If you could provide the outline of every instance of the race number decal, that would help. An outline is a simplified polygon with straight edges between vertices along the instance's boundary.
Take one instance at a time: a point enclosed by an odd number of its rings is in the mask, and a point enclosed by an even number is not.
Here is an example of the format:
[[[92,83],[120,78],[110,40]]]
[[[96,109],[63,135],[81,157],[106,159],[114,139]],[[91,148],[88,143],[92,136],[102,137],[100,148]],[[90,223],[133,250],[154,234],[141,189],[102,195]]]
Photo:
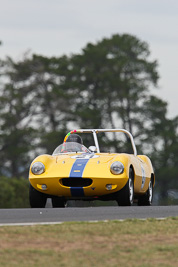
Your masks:
[[[73,156],[70,158],[77,159],[88,159],[100,157],[97,155],[89,153],[84,153],[86,154],[75,155],[77,156]]]

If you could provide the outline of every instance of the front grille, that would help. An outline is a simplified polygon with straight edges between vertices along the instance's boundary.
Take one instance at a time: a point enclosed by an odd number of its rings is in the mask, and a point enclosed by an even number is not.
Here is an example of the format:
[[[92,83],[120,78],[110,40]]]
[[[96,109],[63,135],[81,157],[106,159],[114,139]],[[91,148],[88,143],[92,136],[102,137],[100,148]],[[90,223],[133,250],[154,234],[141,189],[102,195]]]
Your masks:
[[[62,185],[66,186],[67,187],[86,187],[91,185],[92,183],[92,179],[88,178],[77,178],[73,177],[75,178],[63,178],[61,179]]]

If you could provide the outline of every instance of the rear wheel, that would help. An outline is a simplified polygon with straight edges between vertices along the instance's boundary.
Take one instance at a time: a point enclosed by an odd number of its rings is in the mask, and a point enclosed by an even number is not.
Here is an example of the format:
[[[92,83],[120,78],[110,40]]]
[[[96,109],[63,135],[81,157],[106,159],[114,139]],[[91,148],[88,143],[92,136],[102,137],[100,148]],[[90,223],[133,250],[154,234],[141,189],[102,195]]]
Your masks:
[[[52,204],[53,208],[65,208],[65,203],[66,203],[64,199],[60,197],[54,196],[52,198]]]
[[[44,194],[38,191],[35,188],[34,189],[30,183],[29,190],[29,200],[31,208],[45,208],[46,203],[47,199],[47,196]]]
[[[119,206],[131,206],[133,204],[134,196],[134,186],[133,171],[131,168],[129,171],[129,178],[127,183],[123,189],[122,189],[118,192],[118,196],[117,201]]]
[[[138,205],[141,206],[150,206],[152,205],[153,195],[153,185],[152,178],[149,183],[149,186],[147,191],[145,195],[139,197],[138,201]]]

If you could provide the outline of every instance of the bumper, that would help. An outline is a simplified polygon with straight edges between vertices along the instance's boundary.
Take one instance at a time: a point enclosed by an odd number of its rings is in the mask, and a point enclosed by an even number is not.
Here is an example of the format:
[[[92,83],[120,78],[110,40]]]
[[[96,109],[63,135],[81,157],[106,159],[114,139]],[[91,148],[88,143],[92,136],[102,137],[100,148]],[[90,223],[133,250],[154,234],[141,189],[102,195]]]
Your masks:
[[[31,185],[37,190],[45,194],[51,195],[68,198],[68,199],[77,198],[93,198],[111,194],[116,192],[120,190],[124,187],[128,180],[128,178],[126,177],[112,178],[81,178],[82,181],[80,181],[75,178],[64,178],[54,177],[50,178],[36,177],[32,177],[34,178],[29,178]],[[71,181],[68,180],[70,179]]]

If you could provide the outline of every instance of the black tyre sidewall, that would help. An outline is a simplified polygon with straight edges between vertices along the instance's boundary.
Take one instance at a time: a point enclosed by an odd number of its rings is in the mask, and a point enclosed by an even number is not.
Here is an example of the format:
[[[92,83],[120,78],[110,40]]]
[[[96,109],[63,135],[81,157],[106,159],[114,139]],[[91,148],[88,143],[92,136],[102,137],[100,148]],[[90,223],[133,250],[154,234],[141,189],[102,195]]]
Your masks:
[[[150,180],[149,185],[150,188],[150,184],[151,182],[152,196],[152,197],[150,201],[150,192],[148,187],[148,189],[146,193],[145,194],[145,195],[139,197],[138,202],[138,206],[150,206],[152,205],[153,197],[153,184],[152,180]]]
[[[119,206],[131,206],[133,204],[134,194],[134,186],[133,171],[134,170],[130,169],[129,174],[129,178],[126,185],[125,186],[125,187],[118,192],[118,196],[117,201]],[[133,196],[131,201],[130,199],[130,182],[131,182],[133,192]]]
[[[47,198],[48,197],[44,194],[38,191],[35,188],[34,189],[30,183],[29,188],[29,200],[31,208],[44,208],[46,204]]]
[[[55,196],[54,196],[50,199],[52,200],[52,204],[53,208],[65,208],[65,200],[63,198]]]

